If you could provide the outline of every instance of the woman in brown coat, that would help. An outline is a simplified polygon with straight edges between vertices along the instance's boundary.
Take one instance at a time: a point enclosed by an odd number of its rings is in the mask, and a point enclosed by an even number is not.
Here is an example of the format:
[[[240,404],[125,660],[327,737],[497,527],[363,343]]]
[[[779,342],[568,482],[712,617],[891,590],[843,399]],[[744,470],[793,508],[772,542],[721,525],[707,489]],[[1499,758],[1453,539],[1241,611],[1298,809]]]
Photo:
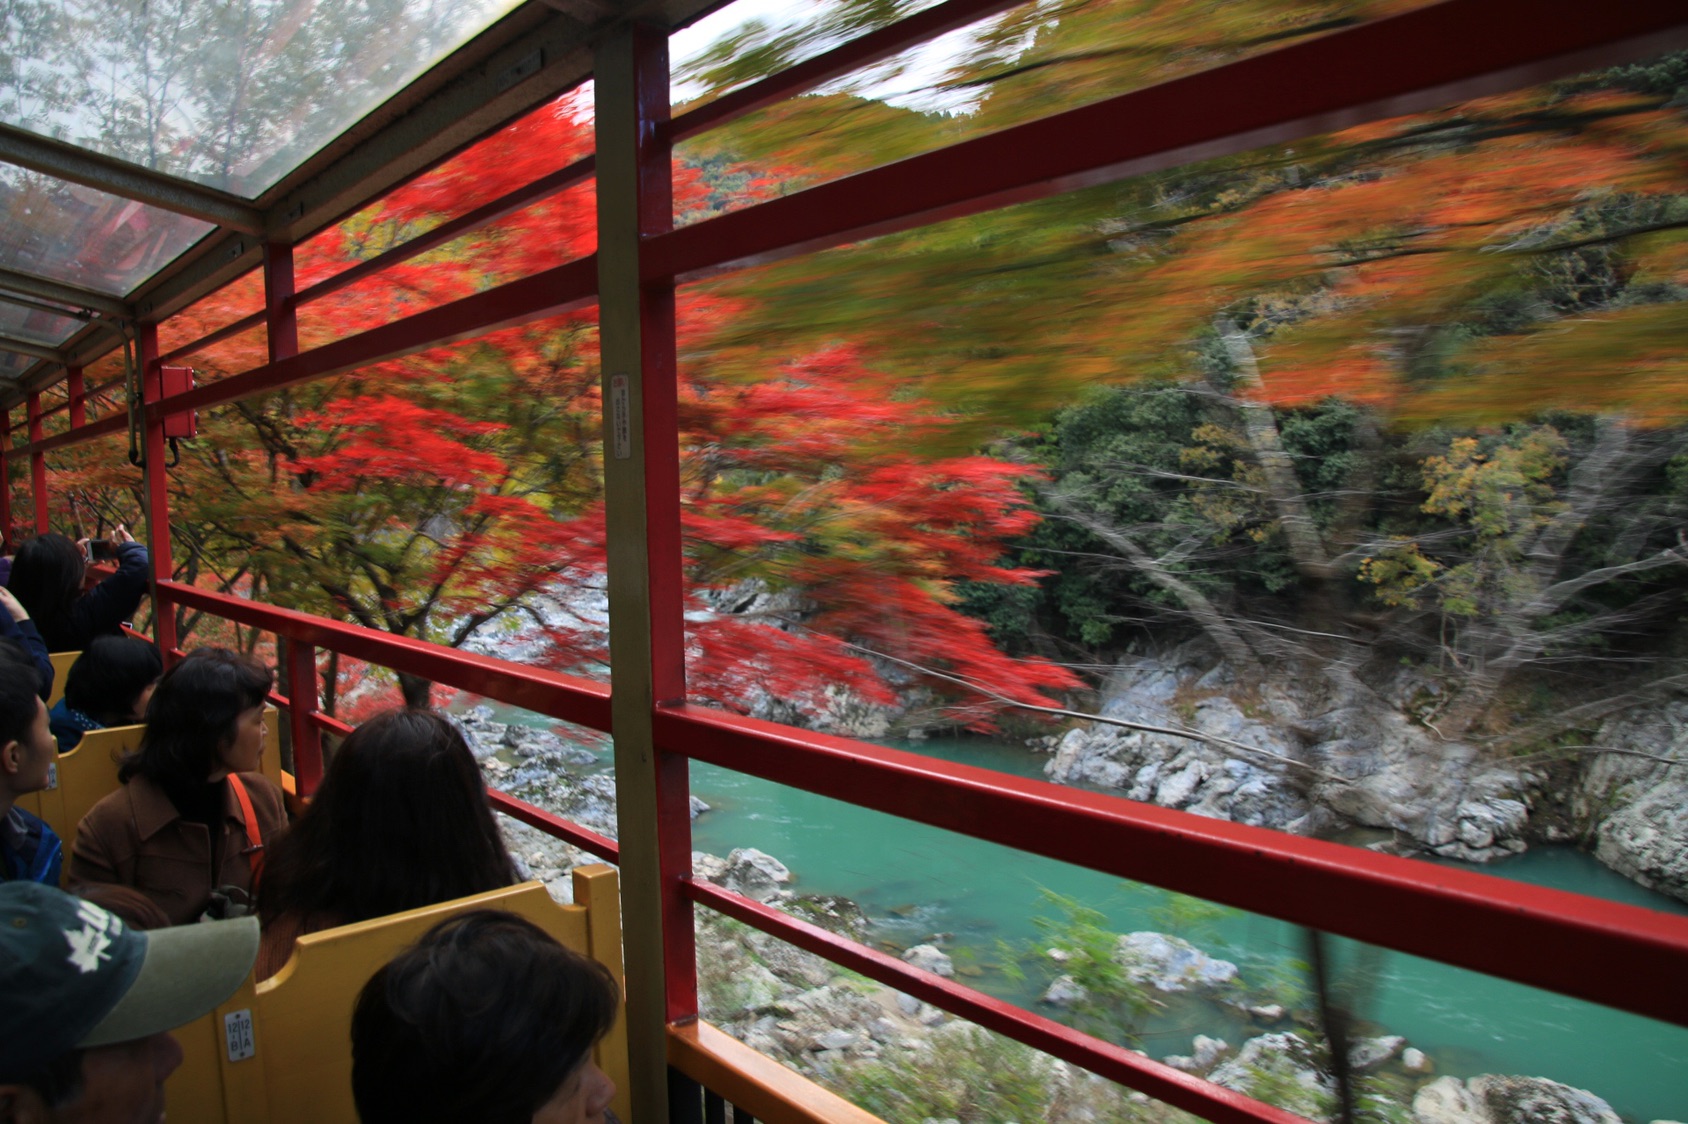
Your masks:
[[[120,766],[121,788],[96,804],[79,824],[71,858],[71,877],[84,882],[110,882],[135,887],[154,901],[174,925],[194,921],[207,911],[214,896],[250,908],[264,848],[287,826],[281,791],[259,772],[264,743],[263,707],[273,678],[267,670],[227,649],[202,647],[165,672],[149,702],[140,750]]]

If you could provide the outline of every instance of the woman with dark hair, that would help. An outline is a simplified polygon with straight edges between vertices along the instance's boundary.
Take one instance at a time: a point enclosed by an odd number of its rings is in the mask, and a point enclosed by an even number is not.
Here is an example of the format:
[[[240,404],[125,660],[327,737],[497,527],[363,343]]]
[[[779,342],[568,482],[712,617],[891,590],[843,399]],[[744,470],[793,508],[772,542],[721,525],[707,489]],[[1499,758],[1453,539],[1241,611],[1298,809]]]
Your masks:
[[[259,772],[265,739],[263,709],[272,681],[271,672],[227,649],[201,648],[188,655],[162,676],[146,709],[146,727],[138,752],[125,760],[118,773],[123,786],[94,805],[79,823],[71,861],[71,877],[84,882],[114,882],[135,887],[154,900],[174,925],[198,919],[217,900],[214,912],[232,916],[240,905],[250,906],[266,846],[283,831],[286,821],[281,790]]]
[[[75,747],[86,731],[143,722],[151,695],[164,669],[158,647],[142,637],[121,634],[95,637],[82,652],[67,673],[63,698],[49,711],[50,726],[62,754]]]
[[[460,731],[440,715],[427,710],[401,709],[379,714],[356,729],[337,750],[311,805],[269,854],[258,909],[264,933],[255,972],[261,981],[284,966],[299,935],[438,903],[514,884],[519,879],[495,823],[481,773]]]
[[[22,544],[14,558],[7,586],[33,619],[50,652],[81,651],[95,636],[114,633],[133,616],[148,589],[149,559],[145,546],[134,541],[122,524],[113,531],[118,571],[84,594],[86,559],[81,545],[59,533],[42,534]]]
[[[529,921],[509,913],[483,909],[444,920],[371,977],[357,998],[352,1021],[352,1092],[361,1124],[453,1124],[470,1119],[484,1124],[604,1124],[615,1119],[608,1109],[617,1089],[589,1053],[616,1022],[620,991],[606,967],[566,948]]]

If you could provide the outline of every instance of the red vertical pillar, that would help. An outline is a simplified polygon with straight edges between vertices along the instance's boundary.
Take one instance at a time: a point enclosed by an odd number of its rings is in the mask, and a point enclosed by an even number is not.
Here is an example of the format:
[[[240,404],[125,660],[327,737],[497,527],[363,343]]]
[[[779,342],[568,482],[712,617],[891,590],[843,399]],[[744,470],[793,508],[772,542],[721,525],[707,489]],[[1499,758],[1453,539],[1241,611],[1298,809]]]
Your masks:
[[[613,732],[615,745],[633,1112],[635,1119],[667,1120],[666,1023],[697,1015],[696,965],[691,904],[682,891],[691,874],[688,759],[655,743],[653,717],[659,708],[684,702],[685,688],[674,280],[642,275],[641,242],[672,227],[671,153],[661,127],[669,116],[667,34],[657,27],[620,28],[600,43],[594,68],[596,96],[599,311],[603,382]]]
[[[314,720],[319,704],[315,646],[289,639],[284,642],[289,698],[289,732],[293,755],[293,769],[298,792],[302,797],[312,795],[320,782],[323,769],[320,732]],[[297,355],[298,343],[293,247],[287,243],[266,243],[264,256],[265,316],[269,360],[273,362]]]
[[[50,530],[48,516],[48,493],[44,452],[38,447],[44,436],[39,391],[30,391],[26,400],[28,436],[31,447],[29,456],[35,531],[38,535]]]
[[[137,325],[138,360],[141,368],[144,410],[144,492],[147,499],[147,540],[152,566],[155,639],[168,662],[178,643],[173,603],[161,594],[158,583],[170,580],[174,573],[170,531],[162,385],[156,323],[143,322]]]
[[[86,392],[84,371],[82,367],[73,365],[67,368],[67,382],[70,426],[74,428],[80,427],[86,423]]]
[[[11,437],[11,408],[0,409],[0,534],[4,534],[7,551],[15,551],[18,544],[12,541],[13,526],[14,522],[11,489],[11,459],[10,453],[13,443]]]

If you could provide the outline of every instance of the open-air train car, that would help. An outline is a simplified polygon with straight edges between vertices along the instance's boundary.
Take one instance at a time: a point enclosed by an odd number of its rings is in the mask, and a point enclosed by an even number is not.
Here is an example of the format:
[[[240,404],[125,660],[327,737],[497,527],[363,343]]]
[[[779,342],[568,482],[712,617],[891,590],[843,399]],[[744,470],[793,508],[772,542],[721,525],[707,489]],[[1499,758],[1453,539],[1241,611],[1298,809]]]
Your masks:
[[[0,193],[0,388],[9,488],[0,491],[0,526],[22,513],[41,531],[60,521],[47,458],[85,445],[121,459],[125,433],[143,470],[155,640],[174,651],[181,614],[221,618],[277,637],[292,771],[305,797],[321,778],[323,737],[346,732],[308,687],[328,652],[613,735],[618,822],[615,840],[516,799],[494,796],[500,810],[620,868],[632,1121],[720,1119],[724,1103],[764,1121],[867,1119],[869,1115],[699,1021],[694,913],[713,910],[948,1012],[1210,1121],[1279,1121],[1302,1118],[795,916],[693,876],[689,771],[694,760],[968,837],[1676,1024],[1688,1024],[1688,919],[1315,839],[1222,821],[766,721],[688,698],[681,436],[676,290],[692,281],[1051,196],[1659,55],[1688,45],[1688,7],[1669,1],[1445,0],[1330,26],[1163,82],[1066,109],[676,226],[674,146],[1009,7],[1003,0],[947,0],[859,34],[834,36],[813,55],[681,113],[670,108],[669,35],[710,13],[710,0],[526,0],[478,6],[450,36],[392,46],[381,66],[353,73],[359,45],[401,32],[351,18],[320,60],[333,80],[298,78],[300,104],[222,139],[224,160],[183,160],[176,175],[115,129],[102,141],[86,121],[100,106],[52,103],[27,59],[13,58],[0,157],[16,170]],[[172,444],[193,415],[593,306],[597,311],[609,655],[606,681],[525,665],[205,588],[177,571],[171,516]],[[296,256],[317,235],[588,80],[595,151],[306,284],[296,283]],[[418,308],[362,306],[333,339],[301,347],[299,324],[315,304],[476,231],[590,180],[590,252]],[[182,83],[236,77],[286,37],[283,19],[263,39],[202,41],[183,53]],[[170,336],[170,321],[260,270],[263,305],[193,340]],[[265,349],[247,368],[195,385],[178,371],[202,352],[245,332]],[[118,369],[124,348],[134,348],[135,401],[88,372]],[[121,3],[94,17],[160,36]],[[137,56],[105,62],[117,82]]]

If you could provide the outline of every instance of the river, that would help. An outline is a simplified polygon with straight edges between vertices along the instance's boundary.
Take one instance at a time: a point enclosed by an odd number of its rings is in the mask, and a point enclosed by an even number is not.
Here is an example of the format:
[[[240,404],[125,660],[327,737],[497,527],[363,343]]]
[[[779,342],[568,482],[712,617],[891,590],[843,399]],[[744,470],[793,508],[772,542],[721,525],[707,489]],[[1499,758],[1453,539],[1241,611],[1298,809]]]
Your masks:
[[[1040,983],[999,971],[1002,947],[1033,947],[1039,935],[1033,918],[1058,916],[1047,895],[1060,894],[1100,911],[1120,933],[1140,929],[1175,930],[1166,892],[695,762],[691,789],[712,808],[693,822],[694,848],[724,856],[737,847],[758,847],[790,867],[800,892],[849,897],[863,907],[881,939],[907,946],[939,934],[971,986],[1033,1007]],[[1403,954],[1337,941],[1331,960],[1354,969],[1338,977],[1352,986],[1355,1012],[1429,1054],[1440,1073],[1462,1076],[1495,1073],[1546,1077],[1595,1092],[1629,1122],[1688,1118],[1688,1030]],[[1302,979],[1303,932],[1270,918],[1227,910],[1200,920],[1179,934],[1211,954],[1235,962],[1245,983]],[[1686,915],[1688,906],[1639,886],[1599,864],[1591,855],[1568,848],[1537,848],[1520,857],[1484,868],[1488,873]],[[1137,1044],[1157,1058],[1190,1052],[1193,1034],[1209,1034],[1238,1045],[1252,1030],[1211,1004],[1182,1004],[1144,1026]],[[1022,748],[981,739],[935,739],[895,746],[943,759],[1041,779],[1044,758]],[[530,721],[536,717],[503,712],[499,721]],[[595,745],[608,768],[608,747]]]

